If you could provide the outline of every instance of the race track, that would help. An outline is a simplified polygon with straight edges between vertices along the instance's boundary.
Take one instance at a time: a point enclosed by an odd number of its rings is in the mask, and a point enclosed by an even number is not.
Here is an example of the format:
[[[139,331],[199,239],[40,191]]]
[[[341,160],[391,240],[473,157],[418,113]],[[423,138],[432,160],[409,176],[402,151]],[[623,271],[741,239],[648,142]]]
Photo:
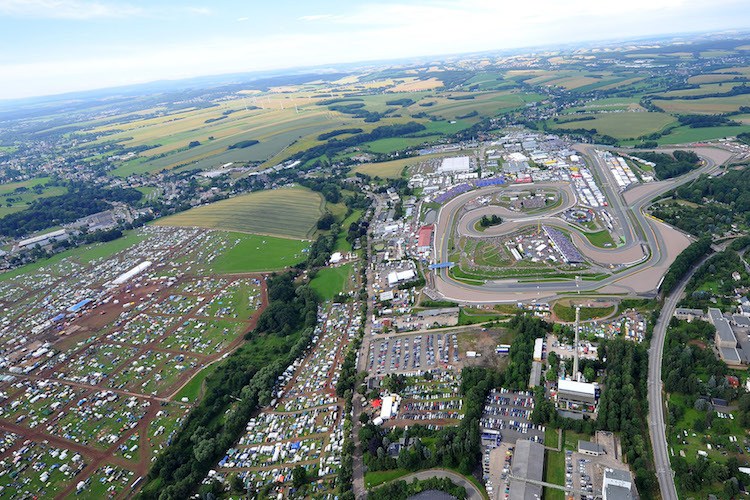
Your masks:
[[[444,298],[460,302],[490,303],[550,299],[567,292],[639,295],[648,296],[654,294],[666,270],[677,255],[691,243],[685,234],[645,214],[644,210],[654,198],[704,173],[711,172],[731,157],[726,151],[709,148],[692,148],[704,160],[701,167],[679,178],[647,184],[638,184],[622,193],[617,191],[609,169],[594,151],[594,146],[580,145],[575,148],[586,158],[589,165],[598,175],[600,187],[609,203],[609,208],[615,220],[615,230],[625,242],[619,247],[599,248],[589,242],[583,229],[556,216],[575,205],[577,201],[574,190],[568,183],[535,183],[502,187],[492,186],[463,193],[444,204],[439,211],[434,242],[434,253],[437,262],[445,262],[448,256],[449,232],[455,227],[458,235],[479,238],[506,236],[525,226],[534,226],[540,223],[561,227],[571,233],[574,244],[586,258],[600,265],[627,265],[625,269],[598,281],[551,280],[534,282],[511,280],[488,280],[483,283],[469,284],[452,278],[444,268],[435,274],[435,288]],[[533,216],[494,206],[484,206],[459,215],[461,208],[472,199],[512,188],[522,189],[535,188],[555,189],[562,196],[561,204],[547,211],[543,210]],[[504,219],[502,224],[488,228],[481,232],[475,229],[475,224],[483,215],[497,214]]]

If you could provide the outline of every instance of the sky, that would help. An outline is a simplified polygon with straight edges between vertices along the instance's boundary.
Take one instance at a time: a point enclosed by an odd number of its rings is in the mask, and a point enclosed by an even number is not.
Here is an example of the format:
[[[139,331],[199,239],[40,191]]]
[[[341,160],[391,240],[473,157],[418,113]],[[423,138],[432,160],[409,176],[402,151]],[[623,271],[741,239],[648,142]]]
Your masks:
[[[369,0],[343,1],[321,0],[212,0],[0,0],[0,100],[197,76],[421,56],[449,54],[676,33],[750,28],[750,5],[747,0],[512,0]]]

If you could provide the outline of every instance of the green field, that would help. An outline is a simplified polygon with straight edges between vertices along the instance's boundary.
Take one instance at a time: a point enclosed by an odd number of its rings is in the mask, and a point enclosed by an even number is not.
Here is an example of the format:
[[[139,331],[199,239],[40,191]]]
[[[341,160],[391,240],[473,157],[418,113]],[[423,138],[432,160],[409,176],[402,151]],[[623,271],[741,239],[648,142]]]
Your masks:
[[[627,139],[657,132],[675,121],[674,117],[664,113],[638,112],[620,112],[614,113],[584,115],[580,117],[593,116],[594,120],[576,121],[563,123],[547,122],[549,128],[553,131],[558,128],[573,129],[583,128],[588,129],[596,129],[599,134],[608,135],[620,139]]]
[[[224,274],[233,273],[277,270],[289,267],[305,259],[304,249],[309,245],[305,241],[259,235],[252,235],[236,233],[231,233],[232,236],[241,238],[240,242],[221,255],[212,263],[211,268],[214,272]]]
[[[660,144],[675,144],[705,141],[736,136],[741,133],[746,133],[750,132],[750,125],[744,125],[742,126],[727,126],[715,127],[697,128],[681,127],[674,129],[669,135],[664,136],[656,141]]]
[[[324,214],[325,202],[319,194],[303,188],[264,191],[243,195],[202,206],[159,220],[156,224],[164,226],[199,227],[300,239],[311,238],[316,229],[316,222]]]
[[[608,307],[580,307],[580,321],[589,320],[608,316],[614,313],[616,309],[616,306],[612,306]],[[572,307],[563,305],[562,303],[558,303],[553,306],[553,311],[562,321],[569,322],[575,321],[575,309]]]
[[[345,252],[350,252],[352,248],[351,244],[346,239],[348,229],[351,224],[357,222],[362,214],[362,210],[354,210],[340,225],[342,229],[338,236],[334,247],[334,251]]]
[[[394,469],[392,470],[367,472],[365,475],[365,484],[368,489],[379,485],[399,478],[409,474],[410,472],[405,469]]]
[[[565,455],[564,451],[557,452],[557,451],[546,450],[545,463],[545,481],[551,483],[565,486]],[[545,488],[544,493],[545,500],[564,500],[564,491],[553,488]]]
[[[352,273],[352,263],[341,266],[325,268],[319,270],[314,279],[310,281],[310,287],[317,291],[325,300],[330,300],[340,293],[344,291]]]
[[[588,240],[591,244],[597,247],[604,248],[607,243],[614,247],[614,243],[608,231],[607,230],[603,230],[598,232],[592,233],[583,233]]]
[[[22,181],[4,184],[0,184],[0,195],[4,195],[9,193],[13,193],[16,189],[21,188],[27,188],[29,189],[37,185],[43,184],[50,180],[50,177],[40,177]]]
[[[218,367],[219,363],[218,362],[210,365],[199,372],[181,389],[177,392],[173,398],[175,401],[180,401],[184,398],[188,398],[188,400],[193,402],[197,401],[200,396],[204,380]]]

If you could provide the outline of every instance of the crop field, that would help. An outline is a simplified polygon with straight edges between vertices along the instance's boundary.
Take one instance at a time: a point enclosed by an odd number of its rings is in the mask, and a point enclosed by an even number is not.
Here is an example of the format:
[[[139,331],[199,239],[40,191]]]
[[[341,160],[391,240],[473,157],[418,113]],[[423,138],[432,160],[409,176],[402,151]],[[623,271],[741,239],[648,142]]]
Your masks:
[[[552,129],[559,128],[573,129],[577,128],[596,129],[599,133],[622,139],[635,137],[659,131],[669,124],[675,121],[674,117],[664,113],[636,112],[623,112],[619,113],[610,113],[598,115],[587,115],[594,116],[594,120],[578,121],[563,123],[547,122]],[[676,101],[663,101],[667,103]]]
[[[665,100],[653,99],[653,103],[669,113],[686,113],[709,114],[714,114],[738,111],[741,106],[746,106],[748,101],[748,95],[735,95],[737,96],[717,97],[709,97],[701,99],[681,100]]]
[[[24,268],[0,282],[0,302],[5,312],[0,328],[0,343],[9,356],[9,369],[18,375],[0,381],[0,424],[7,433],[0,435],[0,447],[13,446],[14,460],[0,463],[0,473],[8,478],[5,491],[28,491],[29,495],[44,497],[107,498],[129,490],[138,479],[144,477],[154,458],[165,449],[184,419],[189,408],[199,396],[203,370],[242,343],[242,335],[251,329],[266,301],[263,277],[239,273],[221,275],[210,268],[248,236],[202,230],[146,226],[120,240],[69,252]],[[123,284],[115,285],[112,280],[145,260],[153,263]],[[187,401],[173,395],[195,376],[199,375]]]
[[[196,208],[159,220],[157,224],[163,226],[197,227],[292,238],[298,239],[311,238],[316,229],[316,222],[324,214],[325,202],[319,194],[302,188],[255,192],[239,196]]]
[[[750,124],[747,125],[698,128],[680,127],[672,131],[669,135],[661,137],[656,141],[660,144],[676,144],[705,141],[727,137],[733,137],[744,132],[750,132]]]
[[[448,156],[450,154],[444,154],[438,153],[436,154],[429,154],[413,157],[376,163],[366,163],[356,167],[351,170],[352,173],[360,173],[374,177],[378,176],[382,178],[397,178],[401,177],[401,173],[405,167],[416,165],[426,160]]]
[[[662,93],[657,96],[672,97],[694,96],[717,93],[724,93],[728,92],[733,88],[741,84],[737,82],[729,82],[725,83],[706,83],[701,85],[696,89],[688,89],[676,90]],[[700,75],[703,76],[710,76],[708,75]]]

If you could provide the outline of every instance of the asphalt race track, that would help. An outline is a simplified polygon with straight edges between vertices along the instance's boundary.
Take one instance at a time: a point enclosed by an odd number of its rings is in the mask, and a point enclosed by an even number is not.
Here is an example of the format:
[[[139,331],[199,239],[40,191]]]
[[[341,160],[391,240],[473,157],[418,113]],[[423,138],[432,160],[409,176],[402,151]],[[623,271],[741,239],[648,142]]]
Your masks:
[[[673,260],[691,242],[683,233],[645,214],[644,210],[654,198],[705,173],[710,173],[733,156],[726,151],[707,147],[690,148],[702,157],[703,163],[701,167],[678,178],[646,184],[637,184],[621,193],[614,186],[609,169],[594,151],[594,145],[579,145],[575,148],[584,156],[599,180],[599,185],[607,200],[616,225],[615,229],[625,240],[623,246],[607,249],[595,247],[586,239],[582,230],[554,216],[575,205],[577,201],[572,187],[566,183],[539,183],[510,185],[506,188],[492,186],[464,193],[445,203],[439,211],[434,243],[436,262],[445,262],[448,254],[449,231],[455,226],[459,234],[475,237],[494,237],[510,233],[524,226],[533,226],[539,222],[565,228],[573,234],[573,242],[585,257],[600,264],[629,264],[629,268],[598,281],[570,280],[532,282],[519,282],[515,280],[489,280],[482,284],[470,284],[454,280],[445,268],[436,272],[435,289],[446,299],[460,302],[491,303],[551,299],[564,292],[640,295],[651,296],[655,294],[662,277]],[[562,195],[561,205],[532,217],[496,207],[485,206],[469,212],[456,221],[458,212],[465,203],[475,197],[512,188],[553,188]],[[503,223],[481,232],[474,230],[474,223],[484,215],[498,214],[505,219]]]

